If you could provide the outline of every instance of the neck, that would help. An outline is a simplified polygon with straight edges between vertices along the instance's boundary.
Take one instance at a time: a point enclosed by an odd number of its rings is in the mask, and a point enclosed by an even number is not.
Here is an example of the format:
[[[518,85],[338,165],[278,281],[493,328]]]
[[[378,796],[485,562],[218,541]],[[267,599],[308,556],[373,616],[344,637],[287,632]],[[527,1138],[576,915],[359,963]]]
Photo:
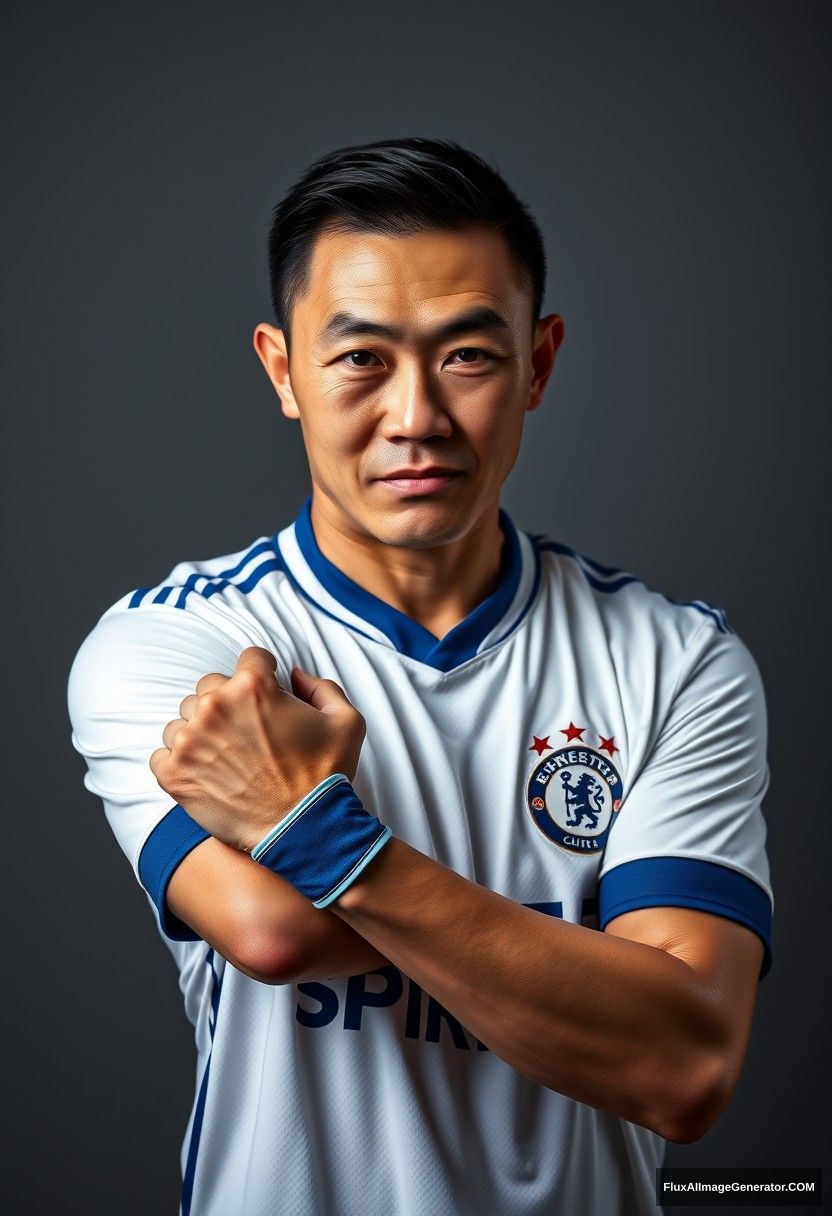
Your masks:
[[[494,591],[498,584],[504,538],[498,519],[498,503],[482,514],[462,538],[435,546],[418,548],[392,545],[351,527],[348,519],[335,512],[327,499],[313,491],[311,519],[316,541],[323,555],[360,586],[420,624],[438,639],[442,638]]]

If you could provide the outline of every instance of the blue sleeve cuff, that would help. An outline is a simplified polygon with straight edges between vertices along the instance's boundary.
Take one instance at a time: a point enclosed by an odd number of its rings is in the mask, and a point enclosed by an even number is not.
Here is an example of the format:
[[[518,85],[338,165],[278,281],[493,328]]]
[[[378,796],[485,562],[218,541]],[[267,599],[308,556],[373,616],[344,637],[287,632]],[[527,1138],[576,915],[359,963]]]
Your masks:
[[[201,940],[198,934],[169,910],[165,898],[167,886],[173,872],[182,859],[198,844],[209,837],[209,833],[190,817],[181,805],[176,804],[157,824],[144,843],[138,861],[139,878],[158,910],[160,925],[165,935],[174,941],[196,941]]]
[[[626,912],[648,907],[671,906],[703,910],[741,923],[757,934],[763,942],[765,952],[759,978],[768,974],[772,961],[772,924],[771,903],[764,889],[745,875],[720,864],[700,859],[672,857],[650,857],[623,863],[611,869],[599,881],[599,927],[602,931],[611,919]]]

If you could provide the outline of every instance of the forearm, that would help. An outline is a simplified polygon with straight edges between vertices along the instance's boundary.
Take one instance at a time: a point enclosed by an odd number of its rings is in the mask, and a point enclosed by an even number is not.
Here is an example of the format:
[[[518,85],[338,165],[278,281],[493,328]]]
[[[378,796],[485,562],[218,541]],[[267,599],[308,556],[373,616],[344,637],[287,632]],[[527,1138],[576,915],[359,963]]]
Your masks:
[[[342,919],[327,908],[319,909],[287,884],[283,884],[284,888],[269,913],[276,918],[277,930],[286,944],[286,956],[289,962],[279,977],[279,983],[297,983],[306,980],[346,977],[388,965],[390,960]]]
[[[318,909],[282,877],[257,864],[249,856],[211,836],[189,852],[173,872],[166,891],[166,901],[171,911],[243,972],[262,982],[280,984],[307,979],[346,976],[383,966],[389,961],[378,950],[328,909]]]
[[[467,1029],[520,1072],[579,1101],[657,1130],[670,1126],[669,1112],[684,1111],[688,1098],[709,1093],[707,1074],[718,1062],[719,1022],[711,1015],[704,986],[695,972],[679,959],[662,950],[543,915],[466,879],[394,837],[358,879],[329,908],[445,1006]]]
[[[673,1138],[704,1127],[730,1093],[744,1054],[763,945],[750,929],[697,911],[675,954],[664,927],[653,922],[647,938],[619,935],[614,924],[604,933],[545,916],[464,877],[393,836],[338,776],[355,773],[365,724],[337,683],[292,669],[295,696],[288,696],[274,680],[275,656],[254,646],[243,650],[233,677],[203,676],[222,685],[201,686],[182,703],[183,718],[169,724],[149,764],[161,787],[214,838],[244,855],[247,866],[284,876],[313,907],[295,904],[292,917],[260,901],[242,924],[257,935],[251,955],[276,952],[271,974],[307,975],[366,969],[384,960],[408,974],[486,1045],[522,1073],[581,1102],[610,1111]],[[330,958],[332,928],[322,909],[334,915],[378,952],[375,959],[340,953],[348,939],[338,936],[337,959]],[[732,924],[732,933],[712,929],[707,920]],[[209,840],[191,852],[211,851]],[[222,868],[226,888],[234,877]],[[738,1019],[735,995],[744,1006]],[[199,929],[199,918],[185,920]]]

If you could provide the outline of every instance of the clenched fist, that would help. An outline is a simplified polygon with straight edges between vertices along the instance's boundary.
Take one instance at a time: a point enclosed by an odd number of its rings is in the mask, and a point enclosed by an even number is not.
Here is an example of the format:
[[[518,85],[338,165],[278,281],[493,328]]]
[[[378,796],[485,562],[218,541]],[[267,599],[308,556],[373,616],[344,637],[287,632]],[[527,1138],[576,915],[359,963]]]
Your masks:
[[[331,773],[342,772],[352,781],[366,731],[365,720],[336,682],[316,677],[295,666],[291,674],[295,696],[283,690],[275,677],[276,657],[264,648],[254,646],[243,649],[231,678],[214,672],[203,676],[179,706],[180,718],[168,722],[162,733],[164,746],[153,752],[148,763],[160,786],[212,835],[247,853],[314,787]]]

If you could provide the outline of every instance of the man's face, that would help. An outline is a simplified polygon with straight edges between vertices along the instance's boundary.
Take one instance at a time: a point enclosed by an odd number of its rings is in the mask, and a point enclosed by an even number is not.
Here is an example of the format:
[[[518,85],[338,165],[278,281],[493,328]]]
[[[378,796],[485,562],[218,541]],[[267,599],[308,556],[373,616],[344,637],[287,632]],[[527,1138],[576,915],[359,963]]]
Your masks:
[[[344,530],[396,546],[427,547],[460,539],[489,508],[496,510],[501,486],[515,462],[526,411],[537,406],[563,333],[560,317],[541,319],[532,343],[530,294],[517,283],[517,271],[505,243],[497,233],[478,229],[460,233],[436,231],[404,237],[331,231],[320,234],[315,242],[306,293],[297,299],[292,316],[292,360],[286,361],[281,331],[263,325],[255,330],[255,346],[280,395],[284,414],[300,420],[315,493],[328,520]],[[453,473],[422,481],[393,474],[440,465]]]

